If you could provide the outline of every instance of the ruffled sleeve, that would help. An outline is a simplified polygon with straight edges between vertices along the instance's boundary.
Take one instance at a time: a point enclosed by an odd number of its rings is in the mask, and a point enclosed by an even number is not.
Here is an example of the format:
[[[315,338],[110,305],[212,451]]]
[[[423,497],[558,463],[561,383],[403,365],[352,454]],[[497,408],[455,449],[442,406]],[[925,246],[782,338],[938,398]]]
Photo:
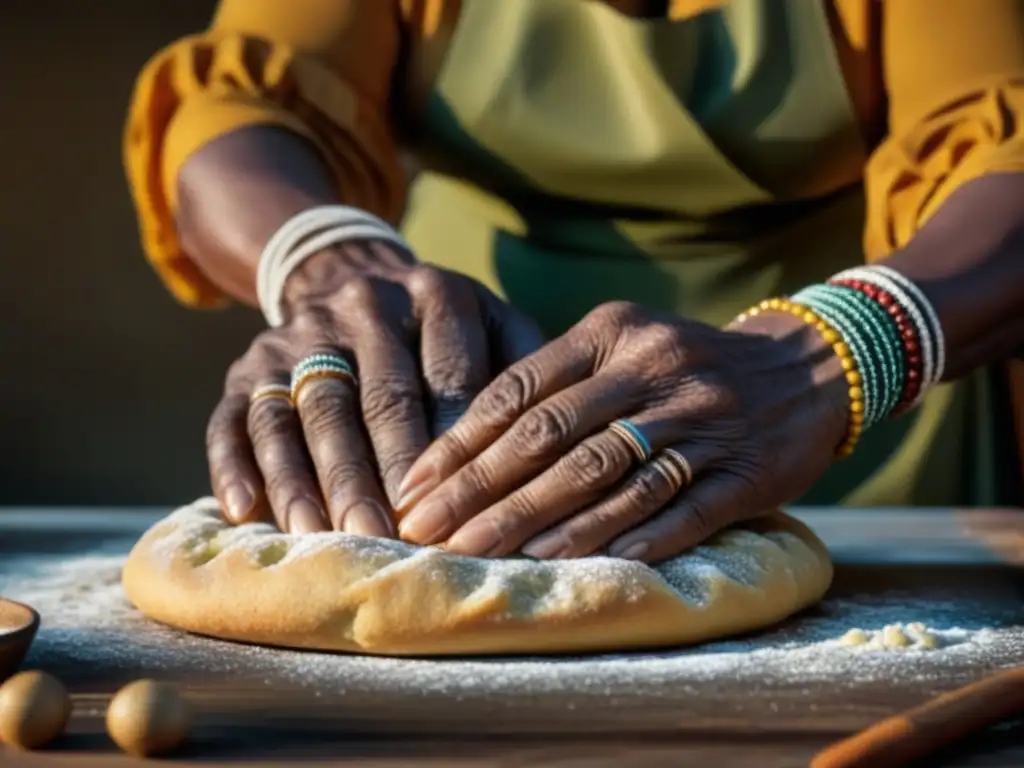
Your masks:
[[[176,298],[192,306],[218,306],[226,298],[199,270],[179,242],[175,226],[177,173],[187,158],[206,143],[241,127],[274,124],[303,136],[317,146],[335,173],[343,201],[367,209],[393,222],[401,215],[405,192],[404,176],[388,122],[388,94],[399,43],[396,3],[380,0],[372,3],[359,0],[297,0],[289,4],[273,0],[222,0],[210,31],[178,41],[156,55],[141,72],[133,94],[124,137],[124,160],[145,254]]]
[[[883,55],[889,104],[889,136],[871,156],[866,172],[867,220],[864,241],[868,260],[881,258],[906,244],[957,188],[985,174],[1005,172],[1024,172],[1024,0],[979,0],[969,3],[952,0],[901,0],[885,3]]]

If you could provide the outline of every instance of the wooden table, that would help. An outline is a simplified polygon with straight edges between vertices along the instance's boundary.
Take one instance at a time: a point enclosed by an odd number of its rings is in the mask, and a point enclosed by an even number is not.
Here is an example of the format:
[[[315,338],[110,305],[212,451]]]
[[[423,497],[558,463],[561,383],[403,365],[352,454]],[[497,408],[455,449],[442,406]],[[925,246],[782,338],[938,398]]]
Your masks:
[[[695,683],[666,681],[662,689],[615,690],[605,695],[568,690],[516,696],[386,696],[369,687],[341,692],[286,684],[246,669],[194,670],[187,655],[158,671],[133,667],[131,660],[98,666],[82,665],[52,649],[34,654],[30,662],[59,674],[74,691],[75,710],[68,736],[50,751],[26,755],[0,749],[0,766],[141,766],[143,762],[118,754],[102,732],[104,704],[120,684],[141,676],[160,676],[180,681],[198,707],[198,724],[189,749],[164,764],[213,765],[244,762],[265,765],[452,766],[684,766],[798,766],[824,745],[888,715],[1016,661],[1006,653],[980,662],[944,664],[937,672],[890,680],[810,682],[726,677]],[[857,595],[901,593],[948,607],[969,606],[1007,627],[1024,625],[1024,512],[1017,510],[921,510],[796,510],[830,546],[837,563],[836,579],[827,605]],[[125,548],[164,510],[0,510],[0,561],[27,553],[74,556],[98,546]],[[931,765],[1024,766],[1024,724],[1011,724],[981,735]]]

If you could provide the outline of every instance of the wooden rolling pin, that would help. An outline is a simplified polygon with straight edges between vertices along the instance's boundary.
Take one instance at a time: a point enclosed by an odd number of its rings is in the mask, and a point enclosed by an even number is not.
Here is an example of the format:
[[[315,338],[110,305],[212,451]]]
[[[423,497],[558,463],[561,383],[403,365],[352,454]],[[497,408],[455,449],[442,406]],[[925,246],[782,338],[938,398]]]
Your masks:
[[[922,705],[882,721],[851,737],[832,745],[816,755],[810,763],[810,768],[894,768],[924,756],[957,739],[1024,712],[1024,667],[1017,667],[994,675],[937,697]]]

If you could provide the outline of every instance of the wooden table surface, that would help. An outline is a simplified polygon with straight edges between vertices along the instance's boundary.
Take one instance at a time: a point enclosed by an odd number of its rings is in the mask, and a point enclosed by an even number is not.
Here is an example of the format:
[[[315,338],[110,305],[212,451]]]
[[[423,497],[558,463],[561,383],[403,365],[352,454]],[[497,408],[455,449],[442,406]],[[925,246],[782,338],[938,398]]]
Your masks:
[[[72,688],[75,708],[68,735],[48,751],[28,754],[0,748],[0,765],[30,768],[56,766],[107,767],[145,764],[117,752],[103,733],[103,712],[112,692],[132,678],[158,676],[179,681],[197,707],[197,724],[189,747],[163,764],[218,765],[222,764],[404,766],[630,766],[757,766],[761,768],[804,765],[816,750],[877,720],[1015,662],[1012,651],[987,659],[942,664],[935,672],[885,679],[795,682],[782,679],[703,677],[701,682],[664,680],[661,689],[614,690],[603,695],[554,687],[541,694],[474,696],[382,694],[371,685],[342,691],[290,684],[244,668],[195,669],[187,655],[159,670],[136,668],[131,658],[97,667],[78,663],[57,644],[30,657],[31,664],[57,673]],[[1024,510],[813,510],[794,510],[829,544],[837,564],[835,582],[825,607],[856,595],[907,594],[958,610],[969,606],[1009,627],[1024,625]],[[32,553],[73,557],[101,546],[107,551],[125,549],[163,510],[8,510],[0,510],[0,560]],[[1024,723],[1010,723],[974,738],[925,765],[1024,766]]]

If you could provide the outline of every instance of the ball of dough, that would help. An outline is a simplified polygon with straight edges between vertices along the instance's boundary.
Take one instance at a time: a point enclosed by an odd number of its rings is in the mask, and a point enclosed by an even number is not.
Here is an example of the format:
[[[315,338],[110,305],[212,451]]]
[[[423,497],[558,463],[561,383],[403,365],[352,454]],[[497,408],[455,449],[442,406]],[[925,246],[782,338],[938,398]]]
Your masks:
[[[869,641],[869,637],[865,631],[859,628],[853,628],[846,633],[839,639],[840,645],[853,647],[866,645]]]
[[[52,676],[40,671],[25,671],[10,677],[0,688],[0,740],[7,744],[24,749],[34,749],[45,745],[61,734],[66,726],[71,714],[72,704],[67,690],[61,682]]]
[[[166,683],[150,680],[138,680],[122,688],[113,698],[107,711],[106,724],[109,735],[124,751],[137,756],[150,756],[170,751],[181,744],[186,737],[191,723],[191,708],[174,687]]]

